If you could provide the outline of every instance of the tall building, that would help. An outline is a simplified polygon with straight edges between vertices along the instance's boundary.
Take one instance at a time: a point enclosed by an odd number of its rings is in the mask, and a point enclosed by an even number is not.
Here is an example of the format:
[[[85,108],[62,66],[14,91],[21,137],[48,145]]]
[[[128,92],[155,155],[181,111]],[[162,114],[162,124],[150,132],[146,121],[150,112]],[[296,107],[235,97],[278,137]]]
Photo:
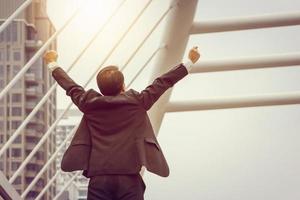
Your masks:
[[[4,88],[9,82],[29,60],[41,46],[55,31],[46,14],[46,0],[33,0],[30,6],[7,27],[0,35],[0,90]],[[14,86],[0,102],[0,148],[6,142],[32,110],[54,82],[47,69],[43,64],[42,58],[39,58],[29,69],[26,73]],[[43,135],[56,118],[56,96],[54,92],[48,99],[25,128],[0,159],[0,170],[5,174],[7,178],[11,177],[18,168],[22,162],[32,150]],[[34,156],[14,182],[13,185],[20,194],[24,191],[55,150],[55,133],[50,136]],[[34,199],[44,187],[50,178],[55,174],[56,170],[55,162],[53,162],[28,194],[25,199]],[[0,0],[0,23],[2,24],[6,18],[14,12],[14,10],[22,4],[25,0]],[[48,190],[43,197],[44,200],[52,200],[55,194],[56,190],[54,183]],[[55,50],[56,46],[54,41],[50,48]]]

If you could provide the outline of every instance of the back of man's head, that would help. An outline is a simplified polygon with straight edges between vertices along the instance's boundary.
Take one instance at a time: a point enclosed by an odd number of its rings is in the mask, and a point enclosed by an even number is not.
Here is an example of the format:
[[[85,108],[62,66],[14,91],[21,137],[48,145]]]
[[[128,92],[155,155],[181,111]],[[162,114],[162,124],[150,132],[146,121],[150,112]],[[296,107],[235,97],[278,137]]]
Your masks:
[[[124,77],[122,72],[120,71],[119,71],[118,67],[114,66],[107,66],[100,71],[97,76],[97,83],[98,87],[103,95],[110,96],[114,96],[120,94],[123,90],[124,92]]]

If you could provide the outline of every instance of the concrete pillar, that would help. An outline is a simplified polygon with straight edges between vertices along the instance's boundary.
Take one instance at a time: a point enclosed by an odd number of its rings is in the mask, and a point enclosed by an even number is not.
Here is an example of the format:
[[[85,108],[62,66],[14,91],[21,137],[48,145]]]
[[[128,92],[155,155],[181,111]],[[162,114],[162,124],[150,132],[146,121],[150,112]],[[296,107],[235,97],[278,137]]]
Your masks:
[[[197,5],[198,0],[172,0],[170,5],[175,6],[170,11],[166,19],[167,21],[165,28],[164,33],[162,37],[161,44],[166,44],[167,48],[160,51],[155,62],[150,81],[151,83],[154,79],[168,70],[174,66],[182,62],[182,60],[186,47],[189,37],[190,30],[192,26]],[[165,112],[165,107],[169,100],[172,90],[173,89],[169,89],[154,105],[149,112],[150,119],[152,123],[155,132],[157,135]]]

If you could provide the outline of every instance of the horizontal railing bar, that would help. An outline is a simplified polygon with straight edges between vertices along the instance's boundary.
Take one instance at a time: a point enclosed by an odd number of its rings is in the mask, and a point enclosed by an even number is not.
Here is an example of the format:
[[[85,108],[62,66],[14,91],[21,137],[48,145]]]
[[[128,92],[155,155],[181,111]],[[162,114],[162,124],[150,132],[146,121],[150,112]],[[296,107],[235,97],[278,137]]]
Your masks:
[[[300,25],[300,12],[292,12],[290,13],[284,13],[268,14],[253,16],[239,17],[235,17],[222,19],[208,20],[206,21],[194,22],[191,29],[190,34],[212,33],[217,32],[235,31],[251,29],[267,28],[274,27],[287,26]]]
[[[209,60],[205,61],[205,60],[201,61],[197,64],[194,64],[192,68],[191,73],[217,72],[222,71],[242,70],[251,69],[267,68],[296,66],[300,64],[300,53],[291,53],[287,54],[278,54],[263,56],[244,57],[240,58],[229,59]]]
[[[223,109],[238,108],[251,107],[270,106],[274,106],[294,104],[300,104],[300,92],[289,92],[285,93],[279,93],[267,94],[247,96],[235,97],[211,98],[195,100],[181,101],[167,103],[166,112],[180,112],[193,111],[208,110]]]

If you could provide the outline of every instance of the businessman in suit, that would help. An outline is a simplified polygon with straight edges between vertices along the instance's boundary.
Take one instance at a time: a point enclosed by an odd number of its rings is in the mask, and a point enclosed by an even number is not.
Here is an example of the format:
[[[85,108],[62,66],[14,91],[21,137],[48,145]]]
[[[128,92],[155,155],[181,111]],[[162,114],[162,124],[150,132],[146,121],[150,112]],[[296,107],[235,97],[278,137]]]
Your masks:
[[[185,63],[181,63],[174,67],[169,71],[155,79],[153,83],[140,92],[130,89],[125,92],[124,77],[121,71],[115,66],[109,66],[102,69],[97,76],[97,83],[100,93],[92,89],[87,90],[73,81],[67,74],[56,62],[58,56],[55,51],[49,51],[45,53],[44,60],[57,83],[66,91],[66,95],[70,96],[75,105],[83,112],[83,116],[78,128],[70,144],[63,157],[61,165],[62,170],[68,172],[78,170],[84,170],[83,175],[90,178],[88,188],[88,200],[143,200],[145,185],[139,173],[143,165],[149,171],[158,175],[165,177],[169,176],[169,168],[153,130],[147,112],[165,91],[187,75],[191,68],[192,63],[195,63],[200,57],[196,46],[189,53],[189,61]]]

